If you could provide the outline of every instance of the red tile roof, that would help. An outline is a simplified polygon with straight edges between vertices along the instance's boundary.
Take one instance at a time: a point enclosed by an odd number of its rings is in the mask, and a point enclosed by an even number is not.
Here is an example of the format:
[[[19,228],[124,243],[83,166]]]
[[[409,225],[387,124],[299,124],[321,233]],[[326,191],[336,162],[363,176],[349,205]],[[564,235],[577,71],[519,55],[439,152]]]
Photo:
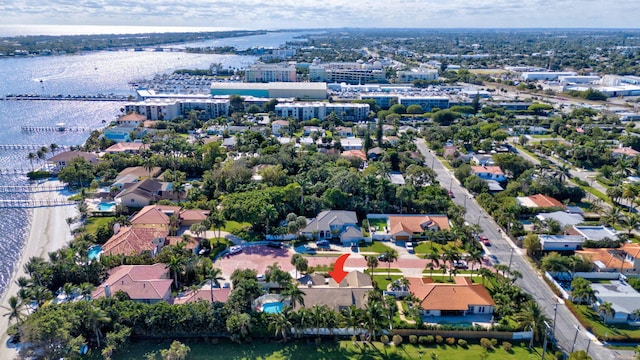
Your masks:
[[[168,232],[163,230],[143,228],[139,228],[123,227],[118,233],[113,235],[103,246],[104,253],[108,255],[125,255],[138,254],[145,251],[152,251],[157,247],[153,243],[153,239],[162,239],[163,246]]]
[[[159,263],[152,265],[125,265],[119,266],[110,270],[108,279],[92,292],[92,298],[96,298],[105,297],[106,286],[108,285],[112,297],[119,290],[127,293],[132,300],[165,300],[170,292],[172,281],[169,276],[169,271],[166,264]]]
[[[401,232],[405,232],[410,234],[421,233],[430,227],[437,226],[441,230],[449,230],[450,228],[448,218],[446,215],[389,215],[390,234],[393,235]]]
[[[619,250],[615,249],[603,248],[587,248],[589,249],[576,250],[576,254],[581,256],[594,262],[598,261],[604,265],[606,269],[613,269],[617,270],[624,269],[630,269],[634,267],[632,263],[624,262],[620,256],[616,256],[615,252]]]
[[[425,310],[466,311],[470,305],[483,306],[495,306],[495,304],[486,288],[481,284],[472,284],[469,278],[463,277],[455,277],[456,284],[433,283],[431,278],[423,277],[425,278],[407,278],[409,281],[409,289],[420,301],[421,308]]]
[[[553,207],[564,207],[564,204],[552,197],[541,194],[535,194],[537,195],[532,195],[528,197],[535,204],[540,208]]]
[[[170,217],[163,212],[160,206],[153,205],[149,205],[144,207],[136,214],[130,219],[132,225],[159,224],[164,225],[168,225],[170,222]],[[180,207],[174,207],[177,208],[176,212],[180,210]]]
[[[149,146],[143,143],[133,142],[121,142],[113,145],[107,148],[104,152],[110,153],[114,153],[130,151],[132,152],[141,151],[149,148]]]
[[[346,150],[348,151],[343,151],[341,155],[344,157],[354,157],[362,159],[364,161],[368,160],[367,159],[367,157],[364,151],[362,150]]]
[[[181,296],[174,299],[173,304],[182,304],[196,302],[202,300],[202,301],[211,302],[211,297],[213,292],[213,301],[226,303],[230,294],[231,290],[230,288],[215,288],[211,290],[207,284],[205,287],[198,289],[194,291],[190,291]]]
[[[612,154],[622,155],[630,157],[635,157],[639,155],[640,155],[640,152],[637,151],[630,147],[621,147],[619,148],[615,148],[612,152],[614,153]]]
[[[496,175],[504,175],[504,173],[500,167],[498,166],[471,166],[472,172],[477,174],[478,173],[488,173]]]
[[[201,221],[206,220],[211,211],[207,210],[195,209],[187,209],[179,212],[179,218],[184,221]]]
[[[121,116],[118,120],[118,121],[123,122],[141,122],[147,120],[147,117],[143,115],[136,113],[131,113]]]

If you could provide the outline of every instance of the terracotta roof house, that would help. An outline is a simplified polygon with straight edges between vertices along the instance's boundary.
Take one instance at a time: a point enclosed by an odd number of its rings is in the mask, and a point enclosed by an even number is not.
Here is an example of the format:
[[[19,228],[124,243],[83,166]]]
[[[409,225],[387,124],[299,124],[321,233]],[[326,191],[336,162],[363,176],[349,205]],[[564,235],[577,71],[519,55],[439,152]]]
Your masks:
[[[357,215],[354,211],[334,210],[327,210],[319,213],[316,218],[312,219],[305,228],[301,230],[301,235],[308,238],[321,239],[329,239],[338,238],[343,242],[348,242],[357,241],[362,239],[362,233],[358,225]]]
[[[122,170],[117,176],[115,182],[117,182],[121,179],[125,177],[133,177],[134,179],[145,178],[149,177],[153,178],[159,175],[161,171],[161,167],[154,167],[149,170],[141,166],[136,166],[134,167],[129,167]]]
[[[151,228],[170,232],[170,218],[174,213],[177,216],[181,208],[178,206],[171,206],[149,205],[144,207],[138,212],[129,220],[133,228]]]
[[[426,231],[443,231],[450,230],[449,220],[446,215],[433,215],[413,214],[397,215],[375,214],[370,214],[366,216],[370,226],[370,232],[372,239],[381,240],[410,241],[416,235],[424,233]]]
[[[145,150],[146,150],[150,147],[148,145],[140,142],[119,142],[105,149],[105,153],[110,154],[121,153],[138,154]]]
[[[471,166],[472,173],[477,176],[481,177],[482,179],[500,181],[498,182],[506,181],[507,178],[502,170],[499,166]]]
[[[525,197],[517,197],[517,201],[521,206],[529,208],[547,208],[556,207],[563,208],[566,206],[561,202],[552,197],[541,194],[538,194]]]
[[[226,303],[229,297],[231,290],[230,288],[215,288],[211,289],[208,283],[199,289],[186,292],[173,299],[173,304],[183,304],[195,302],[199,301],[212,302],[219,302]]]
[[[92,164],[97,162],[98,158],[96,154],[87,152],[77,151],[65,151],[57,154],[48,159],[47,162],[53,166],[52,172],[56,172],[61,169],[74,159],[77,158],[83,158]]]
[[[363,150],[346,150],[348,151],[344,151],[340,154],[344,157],[355,157],[365,161],[367,160],[367,156]]]
[[[153,255],[157,254],[166,243],[166,237],[169,233],[163,230],[148,228],[142,228],[124,227],[117,233],[112,236],[102,247],[104,255],[126,255],[139,254],[147,251]]]
[[[372,283],[369,276],[359,271],[352,271],[338,284],[333,279],[329,279],[328,283],[324,283],[321,279],[314,279],[317,281],[303,283],[300,288],[304,294],[304,303],[307,308],[317,305],[326,305],[333,310],[338,311],[349,306],[354,305],[358,308],[363,308],[367,303],[369,291],[373,289]],[[301,304],[297,304],[296,309],[300,308]]]
[[[424,277],[422,278],[407,278],[409,281],[409,291],[413,293],[420,301],[420,308],[423,316],[457,316],[471,314],[492,314],[496,305],[486,288],[481,284],[473,284],[469,278],[465,277],[455,277],[455,283],[434,283],[431,278]]]
[[[162,301],[171,302],[171,287],[172,281],[169,275],[169,271],[166,264],[159,263],[152,265],[125,265],[119,266],[110,270],[108,279],[95,289],[92,294],[92,298],[110,297],[119,291],[123,291],[134,301],[149,303],[156,303]]]
[[[125,188],[118,194],[114,198],[116,202],[128,207],[142,207],[150,204],[150,203],[164,199],[172,200],[176,200],[185,195],[172,192],[172,184],[148,178],[141,181],[129,184],[125,184]]]
[[[639,155],[640,153],[640,152],[637,151],[630,147],[625,147],[621,146],[612,150],[612,156],[615,157],[629,157],[633,158]]]
[[[595,266],[595,271],[600,272],[619,272],[624,274],[631,273],[637,273],[637,271],[640,267],[636,267],[633,261],[631,262],[626,261],[626,254],[623,250],[611,248],[587,248],[582,250],[577,250],[575,253],[580,256],[593,262]]]
[[[117,123],[120,124],[140,125],[141,124],[148,119],[147,118],[147,117],[143,115],[136,113],[129,113],[118,118]]]
[[[192,209],[181,210],[178,214],[178,216],[181,221],[181,226],[190,226],[194,224],[198,224],[207,219],[210,213],[210,210]]]

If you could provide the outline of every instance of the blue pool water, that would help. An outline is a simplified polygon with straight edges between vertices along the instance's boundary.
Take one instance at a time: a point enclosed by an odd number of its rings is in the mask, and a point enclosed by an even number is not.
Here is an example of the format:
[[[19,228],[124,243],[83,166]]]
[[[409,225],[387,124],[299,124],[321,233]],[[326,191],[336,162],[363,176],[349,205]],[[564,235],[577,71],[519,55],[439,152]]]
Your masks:
[[[98,210],[101,211],[112,211],[114,210],[116,205],[115,202],[100,202],[98,205]]]
[[[271,302],[273,303],[269,303],[263,304],[263,312],[268,313],[279,313],[281,312],[284,305],[282,302]]]
[[[88,254],[87,256],[89,260],[93,260],[97,258],[99,254],[102,250],[102,247],[98,245],[96,245],[89,248]]]

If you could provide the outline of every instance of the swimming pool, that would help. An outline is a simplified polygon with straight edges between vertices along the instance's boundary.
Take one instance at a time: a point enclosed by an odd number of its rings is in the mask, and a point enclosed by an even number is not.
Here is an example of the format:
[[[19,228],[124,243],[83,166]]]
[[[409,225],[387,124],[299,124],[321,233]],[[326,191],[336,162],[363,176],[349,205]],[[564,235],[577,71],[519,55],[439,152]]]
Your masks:
[[[276,313],[276,314],[281,312],[284,306],[285,305],[281,302],[274,302],[270,303],[267,303],[262,305],[262,311],[266,313]]]
[[[87,257],[88,257],[89,260],[93,260],[97,258],[98,257],[100,252],[102,252],[102,247],[98,245],[94,245],[89,248]]]
[[[116,204],[115,202],[105,202],[101,201],[97,206],[99,211],[114,211]]]

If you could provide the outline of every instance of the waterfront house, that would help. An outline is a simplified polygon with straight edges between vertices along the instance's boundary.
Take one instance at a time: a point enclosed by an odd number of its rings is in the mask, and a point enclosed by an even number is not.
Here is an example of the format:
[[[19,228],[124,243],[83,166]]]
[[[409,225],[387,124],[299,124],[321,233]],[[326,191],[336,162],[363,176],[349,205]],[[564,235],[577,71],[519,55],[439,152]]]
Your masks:
[[[148,145],[141,142],[119,142],[105,149],[105,153],[110,154],[122,153],[133,154],[139,154],[146,150],[150,149]]]
[[[173,191],[172,183],[163,182],[153,179],[148,178],[141,181],[123,185],[124,189],[118,194],[114,198],[116,202],[128,207],[143,207],[160,200],[177,200],[184,197],[185,193]]]
[[[482,284],[473,284],[470,278],[466,277],[454,277],[455,283],[435,283],[431,278],[425,277],[420,278],[407,278],[409,281],[409,290],[419,301],[419,307],[423,316],[452,316],[477,315],[488,315],[493,313],[496,305],[488,291]]]
[[[358,271],[350,271],[340,283],[336,283],[331,277],[325,280],[321,276],[315,275],[301,278],[301,283],[300,288],[304,294],[304,307],[310,308],[316,305],[320,306],[325,305],[336,312],[354,305],[357,308],[364,308],[367,303],[369,292],[373,289],[373,285],[370,276]],[[301,304],[297,304],[296,309],[301,308]]]
[[[171,302],[171,287],[172,281],[169,275],[169,270],[166,264],[160,263],[152,265],[122,265],[114,268],[108,271],[109,277],[91,293],[93,299],[104,297],[110,298],[120,291],[126,293],[131,300],[149,304],[157,303],[161,301]]]
[[[149,205],[144,207],[138,212],[131,217],[130,222],[132,227],[137,228],[149,228],[161,230],[169,232],[171,229],[171,216],[175,214],[176,218],[181,209],[179,206],[153,205]]]
[[[147,117],[143,115],[133,112],[122,116],[117,119],[116,123],[121,125],[125,125],[133,127],[137,127],[141,125],[145,121],[147,120]]]
[[[151,228],[123,227],[116,233],[102,246],[104,255],[135,255],[147,253],[153,256],[157,254],[166,244],[168,232],[164,230]]]
[[[83,158],[89,163],[93,164],[98,162],[98,158],[96,154],[87,152],[77,151],[65,151],[57,154],[48,159],[47,161],[51,166],[54,173],[59,171],[63,168],[69,163],[73,160],[77,158]]]

